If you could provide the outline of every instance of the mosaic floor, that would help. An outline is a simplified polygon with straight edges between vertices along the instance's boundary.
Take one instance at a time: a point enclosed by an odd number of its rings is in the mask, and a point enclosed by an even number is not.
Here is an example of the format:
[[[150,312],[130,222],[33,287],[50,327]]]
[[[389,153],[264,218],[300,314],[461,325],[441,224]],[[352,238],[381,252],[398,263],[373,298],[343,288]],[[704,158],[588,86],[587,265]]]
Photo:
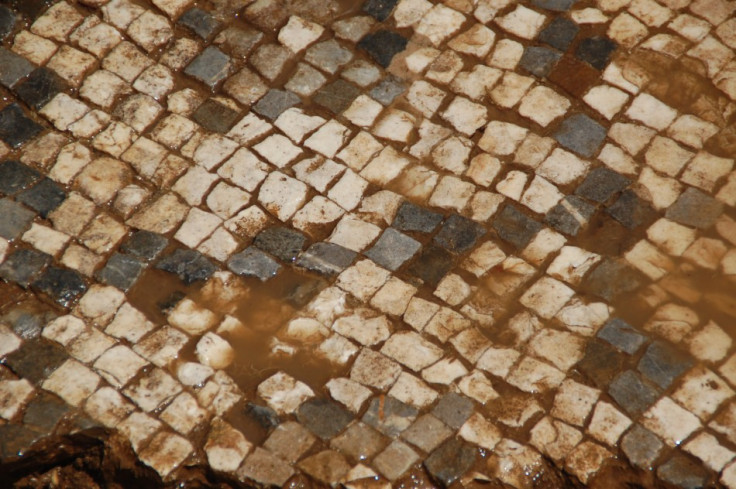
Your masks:
[[[736,3],[721,0],[303,0],[0,0],[0,478],[8,488],[64,479],[52,466],[31,475],[27,465],[44,454],[38,443],[92,432],[116,438],[135,455],[135,471],[160,484],[178,484],[199,467],[220,487],[344,485],[349,488],[428,487],[628,487],[736,487],[736,124]]]

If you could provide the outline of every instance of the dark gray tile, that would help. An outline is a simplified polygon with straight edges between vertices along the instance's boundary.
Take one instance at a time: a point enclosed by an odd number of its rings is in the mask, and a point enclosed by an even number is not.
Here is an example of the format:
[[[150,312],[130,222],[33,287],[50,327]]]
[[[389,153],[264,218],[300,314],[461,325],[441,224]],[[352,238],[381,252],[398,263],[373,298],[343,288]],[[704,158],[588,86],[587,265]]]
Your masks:
[[[641,334],[632,326],[619,318],[613,318],[606,323],[597,334],[598,337],[606,341],[620,350],[632,355],[638,351],[641,347],[647,341],[647,337]]]
[[[570,10],[577,0],[532,0],[532,4],[538,7],[549,10],[555,11],[562,12]]]
[[[253,243],[256,247],[282,260],[289,262],[294,261],[304,247],[307,240],[305,236],[299,232],[289,228],[278,226],[274,226],[263,231],[256,236]]]
[[[539,46],[530,46],[525,49],[519,64],[519,66],[535,76],[542,78],[548,75],[562,55],[559,51],[545,47]]]
[[[135,283],[146,266],[146,263],[140,258],[133,256],[120,253],[115,253],[110,258],[104,267],[96,273],[96,277],[104,283],[115,287],[123,291],[127,291]]]
[[[41,392],[38,396],[31,401],[26,408],[23,419],[23,423],[40,429],[47,432],[52,431],[57,424],[65,415],[71,411],[71,407],[61,399],[56,396],[46,392]]]
[[[610,344],[595,340],[587,343],[584,357],[577,363],[577,369],[589,378],[600,388],[606,388],[616,375],[620,373],[623,367],[624,356]]]
[[[348,411],[339,405],[329,400],[316,398],[307,401],[300,405],[296,415],[300,423],[320,438],[324,440],[328,440],[334,437],[344,430],[353,419],[353,415]]]
[[[177,24],[186,27],[205,40],[209,40],[220,28],[220,22],[216,19],[208,12],[196,7],[195,8],[191,8],[182,14],[177,21]]]
[[[277,274],[281,267],[278,262],[262,251],[252,246],[233,256],[228,260],[228,268],[233,272],[239,275],[244,276],[257,277],[263,282],[273,277]]]
[[[341,79],[339,79],[334,82],[325,86],[316,93],[313,97],[314,102],[328,109],[334,113],[339,114],[349,107],[355,99],[360,94],[360,90],[356,86]]]
[[[686,190],[682,193],[674,204],[670,206],[666,213],[667,218],[682,224],[699,228],[704,229],[711,227],[723,212],[723,204],[719,201],[713,198],[699,190],[691,187]]]
[[[66,193],[62,187],[49,178],[45,178],[37,184],[29,189],[25,190],[16,197],[17,200],[38,212],[42,217],[46,218],[50,212],[54,210],[66,200]]]
[[[677,378],[688,370],[694,364],[694,360],[689,356],[661,342],[657,341],[649,346],[639,362],[637,368],[644,376],[659,386],[663,389],[667,389]]]
[[[325,276],[333,276],[338,274],[351,265],[357,255],[357,253],[336,244],[324,242],[319,242],[312,245],[296,259],[296,265]]]
[[[442,247],[455,254],[462,254],[474,247],[478,239],[486,234],[486,229],[474,221],[456,214],[451,214],[445,221],[437,234],[433,240],[433,243]]]
[[[396,270],[400,267],[416,253],[421,247],[421,243],[406,235],[392,228],[387,228],[376,242],[371,248],[364,252],[364,255],[368,257],[379,265],[392,271]]]
[[[692,458],[676,452],[671,458],[657,469],[657,476],[664,481],[682,489],[700,489],[705,487],[709,476],[708,472],[701,463]]]
[[[553,136],[562,146],[584,157],[592,157],[598,150],[606,136],[607,130],[590,117],[584,114],[576,114],[564,120]]]
[[[269,119],[274,120],[286,110],[301,103],[300,97],[290,91],[277,89],[271,89],[253,106],[253,110],[259,114]]]
[[[367,0],[362,7],[363,12],[373,17],[380,22],[384,21],[388,18],[398,2],[398,0]]]
[[[215,132],[223,134],[228,132],[240,118],[240,113],[232,108],[224,105],[212,99],[208,99],[199,106],[192,115],[192,118],[206,129]]]
[[[567,18],[561,17],[556,17],[540,34],[538,39],[543,42],[561,51],[565,52],[573,41],[579,30],[579,26]]]
[[[650,470],[661,452],[664,445],[660,439],[650,431],[637,424],[625,434],[621,441],[621,448],[632,464],[644,470]]]
[[[154,259],[165,249],[168,244],[168,239],[158,234],[143,230],[138,230],[121,246],[121,251],[128,254],[136,256],[149,261]]]
[[[590,171],[583,182],[576,189],[575,194],[599,203],[603,203],[607,201],[614,195],[622,191],[631,184],[631,180],[610,169],[603,167],[599,167]]]
[[[434,286],[450,271],[454,264],[454,256],[448,251],[440,246],[430,245],[423,248],[419,255],[410,265],[407,269],[408,273],[420,279],[427,284]]]
[[[25,115],[22,109],[18,104],[14,102],[0,110],[0,139],[13,148],[17,148],[43,131],[43,127]]]
[[[477,448],[456,438],[451,438],[444,443],[433,452],[424,462],[424,466],[433,477],[441,482],[445,487],[449,487],[451,484],[459,479],[474,465],[478,452]]]
[[[406,89],[406,84],[401,80],[392,75],[389,75],[378,83],[369,93],[370,96],[377,101],[386,106],[391,104],[393,100],[403,93]]]
[[[17,335],[26,340],[36,338],[40,336],[44,327],[50,322],[54,320],[57,316],[52,310],[47,310],[39,307],[38,302],[34,300],[30,303],[25,303],[14,307],[0,317],[0,322],[4,323],[10,326]]]
[[[7,461],[12,459],[29,450],[33,444],[48,434],[24,425],[8,423],[4,425],[0,425],[0,459]]]
[[[369,406],[362,419],[364,423],[376,429],[380,432],[392,438],[396,437],[412,424],[418,413],[417,409],[390,396],[373,397]]]
[[[610,301],[619,296],[627,293],[632,292],[642,286],[644,282],[643,276],[624,262],[608,258],[602,261],[593,271],[588,274],[583,283],[583,289],[593,294]]]
[[[0,194],[13,195],[22,190],[28,187],[43,177],[42,175],[34,169],[18,161],[11,160],[0,163]]]
[[[49,266],[31,285],[34,289],[46,294],[57,303],[63,307],[68,307],[82,295],[87,290],[87,286],[81,274],[73,270],[61,268],[54,266]]]
[[[630,370],[626,370],[615,377],[608,389],[609,394],[630,416],[638,416],[650,407],[658,400],[661,395],[657,388],[651,385],[642,379],[640,375]]]
[[[185,68],[184,72],[189,75],[199,80],[212,88],[227,77],[230,71],[230,58],[216,47],[210,45]]]
[[[358,43],[358,47],[365,50],[371,58],[384,68],[388,68],[393,58],[398,54],[405,50],[409,40],[395,32],[386,30],[380,30],[373,33],[368,34]]]
[[[39,251],[31,249],[19,249],[12,253],[0,266],[0,277],[8,281],[14,282],[25,288],[40,274],[43,269],[51,263],[52,257]]]
[[[24,58],[5,48],[0,45],[0,84],[7,88],[14,86],[17,82],[31,73],[34,69],[34,65]]]
[[[510,205],[506,205],[493,222],[493,227],[500,237],[520,249],[524,248],[544,226],[520,211],[514,206]]]
[[[427,453],[431,452],[450,436],[454,435],[455,431],[431,414],[426,414],[421,416],[407,429],[401,434],[401,438],[416,446]]]
[[[15,26],[17,18],[15,12],[9,8],[3,5],[0,5],[0,41],[1,41],[10,34],[13,30]]]
[[[11,240],[16,238],[29,227],[31,222],[35,218],[35,213],[18,203],[6,198],[0,200],[0,237]]]
[[[455,393],[451,392],[444,395],[431,411],[433,415],[452,428],[459,429],[467,420],[473,412],[474,406],[473,402],[467,398]]]
[[[4,363],[18,376],[26,379],[35,384],[38,384],[44,380],[68,359],[68,355],[61,346],[41,338],[24,342],[19,349],[7,356]]]
[[[247,417],[254,421],[263,428],[270,429],[278,426],[281,422],[277,413],[272,409],[266,406],[263,406],[248,402],[245,407],[244,411]]]
[[[608,214],[625,227],[629,229],[634,229],[640,226],[647,224],[655,219],[657,215],[650,205],[638,197],[633,190],[628,189],[623,191],[617,200],[605,210]]]
[[[402,231],[412,231],[428,233],[432,232],[439,224],[443,220],[443,215],[425,208],[416,205],[405,200],[400,207],[391,226]]]
[[[55,95],[68,89],[68,85],[53,71],[44,67],[40,67],[35,70],[29,75],[27,79],[16,85],[14,90],[18,97],[31,107],[39,109],[48,103]]]
[[[559,232],[573,236],[576,236],[582,227],[584,227],[595,212],[595,207],[581,198],[574,196],[567,196],[558,204],[549,211],[545,218],[545,222]]]
[[[576,57],[583,61],[588,63],[598,70],[604,70],[610,60],[612,54],[617,47],[615,42],[605,37],[600,37],[596,37],[586,38],[581,41],[576,50]]]
[[[7,4],[17,12],[30,18],[30,20],[34,20],[48,8],[56,2],[53,0],[4,0],[3,3]]]
[[[205,256],[197,251],[188,249],[177,249],[172,253],[164,257],[157,263],[156,268],[175,274],[187,285],[194,283],[194,282],[207,280],[218,268]]]

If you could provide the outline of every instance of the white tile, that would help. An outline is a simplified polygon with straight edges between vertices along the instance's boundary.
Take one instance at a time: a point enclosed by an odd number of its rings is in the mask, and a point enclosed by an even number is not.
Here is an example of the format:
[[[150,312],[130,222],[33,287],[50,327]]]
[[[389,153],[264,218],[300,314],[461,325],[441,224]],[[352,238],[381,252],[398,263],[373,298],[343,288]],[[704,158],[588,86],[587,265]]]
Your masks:
[[[581,360],[584,354],[584,342],[583,338],[571,333],[549,329],[544,329],[535,335],[530,341],[528,347],[529,353],[539,358],[545,359],[563,371],[567,371],[580,360]]]
[[[324,28],[318,24],[306,20],[298,16],[292,15],[286,25],[279,30],[278,41],[295,53],[304,49],[318,39],[324,31]]]
[[[278,413],[282,414],[286,414],[295,412],[299,405],[308,399],[314,397],[314,392],[305,384],[282,372],[278,372],[261,383],[258,387],[257,392],[259,396],[265,400],[268,405]]]
[[[89,397],[86,402],[84,408],[87,414],[104,425],[109,428],[114,428],[122,422],[135,410],[135,406],[118,393],[116,390],[110,387],[102,387]]]
[[[665,129],[675,120],[677,113],[675,110],[649,94],[643,93],[636,97],[625,114],[632,119],[637,120],[652,128],[660,131]]]
[[[430,388],[422,381],[416,377],[406,372],[402,372],[387,394],[400,401],[413,406],[419,409],[426,407],[435,401],[439,394],[434,390]]]
[[[142,368],[149,363],[139,356],[126,346],[122,345],[116,345],[105,352],[96,360],[93,366],[98,373],[115,387],[120,388],[129,382],[137,373]]]
[[[293,216],[296,211],[301,207],[306,199],[307,193],[307,186],[303,183],[280,172],[271,172],[261,186],[258,196],[258,199],[264,207],[281,221],[286,221]]]
[[[614,407],[609,403],[601,401],[597,404],[588,427],[588,433],[598,440],[612,447],[615,447],[619,439],[632,423],[630,419]]]
[[[458,31],[466,19],[462,14],[441,4],[437,4],[428,10],[421,19],[414,29],[416,33],[428,38],[433,45],[438,46],[441,42],[454,33]]]
[[[381,353],[395,360],[414,371],[418,371],[433,364],[439,360],[443,355],[442,349],[425,339],[420,335],[411,331],[394,333],[385,343],[381,349]]]
[[[372,394],[371,390],[352,380],[345,378],[334,378],[327,382],[326,386],[332,398],[343,404],[349,409],[354,412],[359,412],[363,404]]]
[[[364,385],[384,391],[388,389],[396,380],[402,371],[400,365],[382,354],[374,351],[367,348],[363,348],[353,364],[350,373],[351,379]]]
[[[565,374],[561,371],[543,362],[539,361],[527,356],[525,356],[506,378],[507,382],[526,392],[533,393],[550,390],[557,387],[565,379]]]
[[[663,438],[666,443],[673,447],[678,445],[683,441],[693,432],[698,429],[701,425],[697,417],[676,404],[670,397],[663,397],[653,406],[643,414],[642,424],[656,434]]]
[[[571,105],[570,101],[566,97],[559,94],[550,88],[540,85],[529,91],[523,98],[518,110],[521,115],[530,119],[543,127],[547,127],[551,122],[565,114]]]
[[[707,420],[713,413],[715,413],[722,403],[734,396],[734,391],[717,375],[711,371],[703,367],[697,367],[687,374],[681,385],[672,395],[673,399],[703,420]]]
[[[582,439],[583,435],[576,429],[562,422],[549,417],[545,417],[534,426],[530,432],[530,444],[555,461],[561,461],[573,450]]]
[[[229,472],[234,472],[238,468],[245,457],[252,450],[252,445],[241,432],[237,430],[219,418],[215,418],[212,422],[208,436],[204,448],[209,465],[215,470]]]
[[[376,316],[372,310],[362,308],[357,310],[352,314],[338,318],[332,325],[332,329],[341,335],[354,340],[363,345],[368,346],[382,342],[389,338],[391,331],[391,325],[386,316]]]
[[[124,303],[117,311],[113,320],[107,326],[105,330],[106,333],[117,338],[124,338],[133,344],[154,328],[154,324],[148,320],[144,314],[127,303]]]
[[[26,379],[12,380],[9,379],[0,381],[0,418],[7,420],[12,420],[21,410],[23,406],[31,397],[36,389]]]
[[[508,32],[524,39],[530,40],[534,38],[539,32],[546,19],[544,15],[519,4],[516,9],[502,17],[498,17],[495,21],[500,27]]]
[[[169,364],[173,360],[178,357],[180,351],[189,340],[185,334],[175,328],[165,325],[149,336],[136,344],[133,348],[136,352],[159,367],[163,367]]]
[[[74,406],[78,406],[96,390],[100,380],[99,376],[80,363],[72,359],[68,359],[41,384],[43,388],[56,394],[70,404]]]
[[[165,432],[156,434],[147,447],[139,452],[139,456],[142,461],[158,472],[161,477],[165,477],[185,461],[193,451],[193,447],[187,439],[177,435]]]
[[[720,472],[728,463],[736,457],[736,453],[722,446],[716,438],[711,434],[706,432],[702,432],[694,438],[684,445],[683,449],[699,458],[709,467],[716,472]]]
[[[555,397],[551,415],[575,426],[583,426],[587,418],[600,395],[600,390],[579,383],[571,379],[566,379],[560,386]]]
[[[473,413],[463,425],[458,433],[460,437],[471,443],[473,443],[487,450],[492,451],[497,444],[502,440],[502,432],[494,425],[479,413]]]
[[[169,405],[168,407],[161,412],[160,419],[167,423],[180,433],[186,436],[199,425],[201,425],[208,417],[207,411],[201,408],[194,397],[187,392],[183,392],[176,397]]]
[[[136,382],[125,389],[123,393],[137,404],[143,411],[151,412],[172,399],[182,390],[182,386],[168,374],[163,370],[156,368],[147,373]]]
[[[388,271],[379,267],[369,260],[361,260],[351,267],[342,272],[338,277],[336,285],[346,291],[363,301],[367,301],[388,279],[390,275]]]
[[[462,377],[468,374],[468,371],[459,359],[453,359],[445,358],[433,365],[424,369],[422,372],[422,378],[429,383],[445,385],[450,385],[457,379]]]

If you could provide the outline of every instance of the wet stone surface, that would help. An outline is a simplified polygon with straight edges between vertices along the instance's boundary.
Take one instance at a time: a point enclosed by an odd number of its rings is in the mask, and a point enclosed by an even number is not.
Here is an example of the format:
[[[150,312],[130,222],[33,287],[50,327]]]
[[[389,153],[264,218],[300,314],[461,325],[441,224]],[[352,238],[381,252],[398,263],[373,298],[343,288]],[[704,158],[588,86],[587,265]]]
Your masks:
[[[0,5],[0,487],[76,487],[382,487],[736,487],[736,344],[734,340],[736,256],[736,163],[732,143],[736,113],[736,27],[730,2],[532,0],[528,2],[389,0],[216,0],[7,0]]]

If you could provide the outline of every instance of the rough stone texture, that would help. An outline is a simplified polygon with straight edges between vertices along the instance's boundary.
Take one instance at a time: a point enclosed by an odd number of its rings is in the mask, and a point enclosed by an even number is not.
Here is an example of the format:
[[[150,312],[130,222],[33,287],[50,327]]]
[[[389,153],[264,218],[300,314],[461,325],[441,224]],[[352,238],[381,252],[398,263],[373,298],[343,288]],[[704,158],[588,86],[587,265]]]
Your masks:
[[[184,72],[211,87],[213,87],[228,76],[230,68],[230,61],[229,57],[217,48],[212,46],[209,46],[187,66]]]
[[[333,276],[338,274],[351,265],[358,253],[338,245],[331,243],[320,242],[312,245],[295,260],[296,265],[326,276]]]
[[[428,246],[423,248],[419,255],[414,260],[408,268],[407,271],[411,274],[419,278],[429,285],[436,285],[452,267],[454,263],[454,258],[452,254],[444,248],[437,246]]]
[[[659,398],[660,394],[655,388],[646,382],[636,373],[632,371],[625,371],[616,377],[611,384],[609,388],[609,393],[624,410],[633,416],[641,414],[653,404]]]
[[[289,228],[281,227],[270,227],[257,235],[254,240],[253,244],[262,250],[278,258],[287,262],[294,261],[297,256],[302,250],[306,242],[306,237],[302,234]]]
[[[549,211],[545,218],[545,222],[554,228],[558,231],[575,237],[593,215],[595,211],[595,207],[586,201],[574,195],[565,197],[562,202],[558,204]]]
[[[0,193],[11,196],[28,187],[43,177],[38,171],[20,162],[13,160],[3,162],[0,166]]]
[[[645,224],[654,219],[655,214],[653,210],[647,203],[642,200],[631,190],[625,190],[613,204],[607,208],[606,212],[628,229],[634,229]]]
[[[544,47],[529,47],[525,49],[524,54],[520,60],[519,65],[528,72],[540,78],[546,77],[551,71],[557,61],[561,58],[562,54],[555,50]]]
[[[254,247],[250,247],[240,253],[233,255],[228,263],[228,268],[236,274],[246,276],[256,277],[263,281],[275,276],[281,267],[276,261],[267,254]]]
[[[357,45],[363,49],[380,65],[386,68],[391,64],[393,57],[404,50],[407,46],[408,40],[397,33],[386,30],[379,30],[364,37]]]
[[[410,202],[404,202],[399,209],[391,226],[401,231],[431,233],[439,224],[443,218],[441,214],[416,205]]]
[[[334,437],[342,431],[353,420],[353,415],[348,411],[333,402],[323,399],[312,399],[302,404],[297,411],[297,418],[302,424],[316,435],[324,440],[328,440]]]
[[[563,52],[567,50],[575,38],[580,29],[577,24],[563,17],[556,17],[549,25],[542,30],[538,38],[541,41]]]
[[[0,139],[13,148],[17,148],[40,133],[44,128],[26,115],[17,103],[13,103],[0,110]]]
[[[598,332],[597,336],[624,352],[632,355],[636,353],[648,339],[645,336],[637,331],[633,326],[618,318],[614,318],[606,323],[602,329]]]
[[[666,217],[672,220],[685,225],[703,229],[711,227],[723,211],[723,204],[697,189],[693,188],[688,188],[666,212]]]
[[[424,464],[430,474],[447,486],[457,480],[469,470],[474,463],[476,458],[477,449],[457,439],[450,439],[438,448],[425,460]]]
[[[259,114],[269,119],[274,120],[286,110],[300,103],[301,99],[295,94],[289,91],[275,89],[271,89],[254,105],[253,110]]]
[[[621,441],[621,448],[628,458],[630,462],[642,469],[649,470],[659,455],[664,445],[653,433],[637,424],[628,432],[624,436]]]
[[[5,260],[0,267],[0,275],[3,279],[17,283],[23,287],[27,287],[33,279],[39,275],[42,269],[51,263],[51,257],[44,253],[39,252],[35,250],[21,249],[16,251]]]
[[[67,307],[82,295],[86,291],[87,286],[81,275],[77,271],[50,266],[32,283],[32,287],[50,296],[56,302],[62,306]]]
[[[45,105],[57,94],[68,89],[67,84],[53,71],[43,67],[35,69],[23,82],[15,86],[15,91],[20,98],[27,104],[37,109],[41,108]]]
[[[584,157],[591,157],[596,153],[603,141],[606,135],[606,129],[585,114],[576,114],[564,120],[553,136],[562,146]]]
[[[96,275],[98,279],[121,290],[126,291],[134,284],[146,266],[145,262],[140,258],[115,252],[110,258],[104,267]]]
[[[221,25],[210,13],[198,8],[192,8],[184,12],[178,19],[176,23],[190,29],[200,37],[205,40],[211,39]]]
[[[0,199],[0,237],[7,239],[13,239],[17,237],[29,226],[35,215],[32,211],[13,201],[7,198],[5,199]]]
[[[576,50],[575,54],[579,59],[588,63],[598,70],[602,70],[607,66],[610,59],[617,46],[615,42],[605,37],[592,37],[581,40]]]
[[[660,342],[654,342],[647,349],[645,353],[640,360],[637,368],[643,375],[663,389],[667,389],[678,377],[690,368],[693,364],[692,358]]]
[[[607,168],[601,167],[592,170],[578,187],[575,194],[598,203],[603,203],[609,200],[613,195],[622,191],[632,182],[629,179]]]
[[[360,92],[356,86],[343,80],[338,80],[325,86],[316,93],[313,98],[314,102],[328,109],[336,114],[340,114],[351,105]]]
[[[434,243],[456,254],[461,254],[473,248],[479,238],[486,234],[486,229],[471,220],[455,214],[448,217],[433,240]]]
[[[604,260],[586,277],[583,283],[583,288],[607,300],[611,300],[617,296],[631,292],[639,288],[642,284],[642,280],[640,274],[624,263],[616,260]]]
[[[224,134],[230,130],[240,118],[241,114],[237,111],[214,100],[208,99],[198,107],[192,115],[192,118],[206,129],[215,132]]]
[[[532,219],[517,209],[514,205],[506,205],[493,222],[493,227],[501,238],[509,242],[518,248],[524,248],[543,227],[540,223]]]
[[[374,398],[362,418],[364,423],[376,429],[387,436],[394,438],[411,425],[412,421],[417,417],[417,409],[393,398],[389,396],[381,398]]]
[[[168,245],[168,241],[165,237],[158,234],[143,230],[138,230],[121,246],[121,251],[128,254],[133,255],[148,261],[155,259]]]
[[[196,251],[192,250],[177,249],[172,253],[160,259],[156,265],[156,268],[175,274],[186,284],[191,284],[197,281],[206,280],[215,272],[216,268],[214,264],[202,254]]]
[[[392,271],[396,270],[400,267],[418,251],[421,245],[419,242],[402,233],[389,227],[381,236],[371,248],[364,253],[368,257],[374,261],[379,265]]]
[[[18,201],[33,209],[45,218],[63,202],[66,198],[66,193],[61,186],[50,179],[45,178],[31,188],[20,193],[16,198]]]
[[[657,475],[663,480],[667,482],[683,489],[695,489],[703,487],[708,477],[708,472],[697,462],[692,458],[681,455],[676,455],[657,468]]]

